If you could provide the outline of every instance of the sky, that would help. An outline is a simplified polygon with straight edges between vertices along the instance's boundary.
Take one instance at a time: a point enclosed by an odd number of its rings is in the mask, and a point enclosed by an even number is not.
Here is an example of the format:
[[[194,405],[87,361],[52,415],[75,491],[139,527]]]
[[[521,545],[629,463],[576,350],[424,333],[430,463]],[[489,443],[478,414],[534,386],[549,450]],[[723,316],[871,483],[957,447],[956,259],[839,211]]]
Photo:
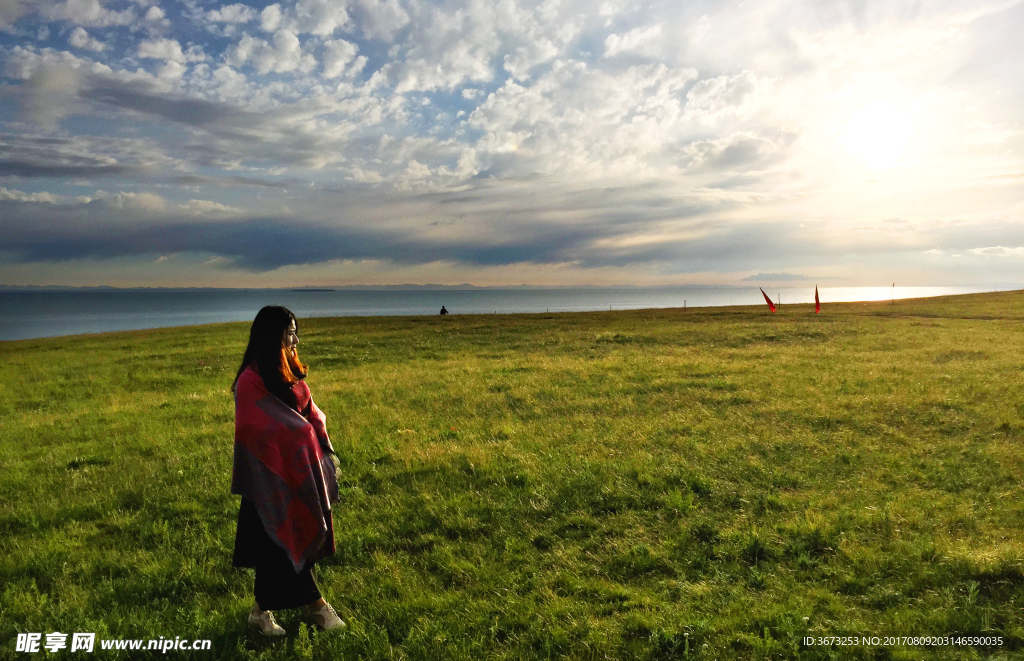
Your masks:
[[[669,284],[972,285],[1024,283],[1024,18],[1024,2],[1017,0],[748,0],[736,2],[309,0],[223,4],[212,0],[0,0],[0,284],[243,287],[421,283],[493,285]]]

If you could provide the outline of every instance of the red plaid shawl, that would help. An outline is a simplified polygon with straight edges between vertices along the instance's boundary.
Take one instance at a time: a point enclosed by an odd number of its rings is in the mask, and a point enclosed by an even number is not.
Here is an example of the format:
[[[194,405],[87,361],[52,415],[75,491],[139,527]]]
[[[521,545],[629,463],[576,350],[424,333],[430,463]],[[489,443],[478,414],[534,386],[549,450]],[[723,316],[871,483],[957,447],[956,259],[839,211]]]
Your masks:
[[[335,549],[321,549],[327,537],[327,519],[331,516],[330,503],[338,499],[338,490],[334,465],[327,452],[334,452],[326,431],[326,416],[312,401],[307,384],[303,380],[293,387],[303,411],[308,400],[308,420],[268,391],[258,374],[251,365],[238,378],[235,393],[236,412],[233,474],[231,492],[246,497],[253,502],[269,536],[286,551],[298,573],[307,561],[328,555]]]

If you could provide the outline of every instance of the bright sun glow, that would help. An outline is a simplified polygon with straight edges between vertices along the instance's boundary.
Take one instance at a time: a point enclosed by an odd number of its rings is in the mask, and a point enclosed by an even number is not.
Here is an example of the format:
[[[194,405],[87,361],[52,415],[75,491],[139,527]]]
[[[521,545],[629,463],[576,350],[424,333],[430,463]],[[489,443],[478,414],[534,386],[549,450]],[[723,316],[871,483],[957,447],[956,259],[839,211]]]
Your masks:
[[[912,127],[907,115],[886,103],[878,102],[869,106],[856,115],[847,126],[842,138],[843,142],[853,154],[859,157],[871,167],[880,169],[893,167],[900,156],[911,135]]]

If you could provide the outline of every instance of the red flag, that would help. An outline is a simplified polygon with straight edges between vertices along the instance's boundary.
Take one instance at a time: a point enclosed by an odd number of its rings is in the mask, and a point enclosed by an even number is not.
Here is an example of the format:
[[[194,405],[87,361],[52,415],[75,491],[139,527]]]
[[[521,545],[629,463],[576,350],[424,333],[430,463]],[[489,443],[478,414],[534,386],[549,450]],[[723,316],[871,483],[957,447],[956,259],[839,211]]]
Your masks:
[[[817,287],[815,287],[815,314],[820,313],[820,304]]]
[[[773,313],[777,310],[775,306],[771,300],[763,290],[763,288],[760,289],[771,312]]]

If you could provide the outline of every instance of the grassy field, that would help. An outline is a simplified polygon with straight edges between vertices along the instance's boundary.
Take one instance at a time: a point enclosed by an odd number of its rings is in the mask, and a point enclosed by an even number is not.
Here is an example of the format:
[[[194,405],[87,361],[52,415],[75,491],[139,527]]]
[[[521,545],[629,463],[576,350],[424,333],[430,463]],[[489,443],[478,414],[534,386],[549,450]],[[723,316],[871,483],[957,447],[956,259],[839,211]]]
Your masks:
[[[300,319],[301,354],[310,367],[308,380],[343,464],[342,496],[333,513],[339,551],[317,569],[321,590],[351,627],[344,636],[309,631],[300,611],[277,613],[289,637],[271,642],[243,625],[252,601],[252,572],[230,567],[239,498],[229,494],[234,404],[228,391],[247,339],[248,322],[0,343],[0,658],[30,658],[14,652],[17,632],[94,632],[98,638],[209,638],[213,652],[153,654],[161,658],[530,659],[971,659],[1024,657],[1024,291],[884,303],[783,307],[773,316],[763,307],[529,315]],[[1001,646],[802,645],[804,636],[956,636],[1002,636]],[[128,653],[94,652],[107,659]]]

